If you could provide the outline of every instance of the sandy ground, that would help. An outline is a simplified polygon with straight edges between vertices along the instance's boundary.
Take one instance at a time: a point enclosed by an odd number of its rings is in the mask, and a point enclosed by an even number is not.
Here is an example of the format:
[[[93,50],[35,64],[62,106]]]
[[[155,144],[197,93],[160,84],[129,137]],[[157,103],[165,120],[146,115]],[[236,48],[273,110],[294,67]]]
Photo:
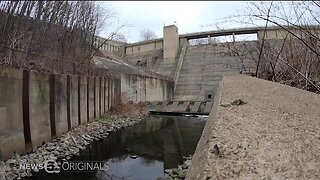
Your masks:
[[[215,103],[192,161],[192,165],[186,178],[192,180],[197,179],[320,179],[320,95],[284,85],[245,76],[226,76],[223,79],[218,96],[220,96]],[[247,103],[238,106],[228,104],[237,99],[241,99]]]

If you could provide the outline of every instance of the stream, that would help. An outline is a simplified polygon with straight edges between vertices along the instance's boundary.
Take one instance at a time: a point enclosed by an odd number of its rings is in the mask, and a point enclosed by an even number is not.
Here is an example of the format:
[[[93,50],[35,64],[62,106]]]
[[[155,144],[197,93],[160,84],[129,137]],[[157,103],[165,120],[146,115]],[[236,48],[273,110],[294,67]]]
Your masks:
[[[107,170],[70,172],[66,171],[50,174],[44,171],[35,174],[31,177],[23,179],[38,180],[42,179],[51,180],[63,179],[70,180],[94,180],[107,179],[120,180],[124,179],[141,180],[154,180],[168,177],[164,169],[176,168],[183,163],[185,157],[192,156],[199,140],[208,117],[165,116],[163,115],[151,115],[150,118],[130,127],[118,130],[109,134],[107,138],[102,140],[96,141],[88,145],[86,149],[81,151],[79,156],[73,158],[69,161],[102,161],[108,166]]]

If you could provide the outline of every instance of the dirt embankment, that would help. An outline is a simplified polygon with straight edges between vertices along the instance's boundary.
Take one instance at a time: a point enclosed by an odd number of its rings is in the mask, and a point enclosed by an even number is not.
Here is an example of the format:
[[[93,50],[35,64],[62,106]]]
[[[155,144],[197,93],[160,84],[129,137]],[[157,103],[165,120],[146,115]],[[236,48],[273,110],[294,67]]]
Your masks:
[[[223,78],[216,102],[192,160],[192,165],[187,175],[187,179],[301,179],[320,179],[320,95],[284,85],[246,76],[227,76]],[[244,103],[231,103],[240,98]]]

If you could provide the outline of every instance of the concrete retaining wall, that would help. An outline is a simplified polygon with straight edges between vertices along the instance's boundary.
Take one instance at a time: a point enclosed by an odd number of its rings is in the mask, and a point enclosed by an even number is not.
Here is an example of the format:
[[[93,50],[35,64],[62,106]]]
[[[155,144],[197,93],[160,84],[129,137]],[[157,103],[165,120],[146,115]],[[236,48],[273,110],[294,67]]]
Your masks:
[[[22,85],[23,81],[22,76],[22,71],[18,70],[13,70],[0,67],[0,148],[0,159],[9,156],[14,151],[19,152],[23,152],[25,147],[24,145],[23,124],[22,117],[23,119],[22,98]]]
[[[157,39],[159,40],[152,40],[139,43],[134,43],[126,46],[125,49],[126,55],[130,54],[141,53],[152,50],[161,49],[163,48],[163,40],[161,39]]]
[[[87,120],[89,121],[93,119],[94,119],[95,113],[95,85],[94,87],[95,81],[95,77],[88,77],[88,98],[87,102],[88,108],[88,116]]]
[[[51,139],[51,130],[50,123],[51,119],[50,102],[50,84],[51,78],[49,74],[45,74],[34,72],[30,72],[29,91],[30,91],[29,96],[30,128],[30,132],[25,132],[25,136],[30,133],[31,135],[31,142],[27,142],[35,146],[41,145],[42,141],[47,141]]]
[[[67,86],[67,76],[63,75],[56,75],[55,78],[55,103],[55,116],[56,134],[59,136],[68,131],[67,111]]]
[[[78,106],[79,101],[78,98],[78,77],[76,76],[69,76],[70,78],[70,116],[71,128],[77,127],[79,125],[79,121],[78,117],[79,113]]]
[[[173,83],[158,79],[133,75],[121,75],[122,78],[118,77],[84,76],[60,75],[26,71],[0,67],[0,160],[7,159],[15,152],[20,153],[31,150],[35,146],[41,145],[43,141],[49,141],[54,138],[81,124],[84,124],[97,118],[113,107],[121,103],[130,100],[134,102],[155,101],[159,101],[170,100],[172,93]]]
[[[167,101],[171,99],[173,94],[173,82],[164,80],[147,77],[134,75],[122,75],[121,78],[121,102],[124,103],[131,101],[134,103],[149,101],[151,102],[154,101]]]
[[[99,117],[100,113],[99,104],[100,95],[99,97],[100,93],[100,80],[99,82],[100,78],[99,77],[95,77],[95,85],[94,83],[95,89],[94,87],[95,91],[95,98],[94,96],[95,100],[94,99],[95,107],[95,114],[94,118]]]
[[[87,89],[88,85],[87,86],[88,81],[86,80],[88,80],[86,76],[79,76],[79,84],[77,85],[80,85],[80,94],[79,98],[80,106],[80,111],[79,124],[84,124],[88,122],[88,109],[87,105],[88,93]]]
[[[88,112],[89,114],[89,120],[93,120],[95,111],[97,117],[110,109],[108,100],[115,102],[120,98],[111,96],[108,92],[115,94],[120,94],[120,79],[121,78],[79,76],[67,75],[57,75],[26,71],[0,67],[0,160],[9,158],[14,152],[21,153],[32,149],[32,147],[41,145],[43,141],[48,141],[55,137],[60,135],[77,126],[88,122]],[[108,86],[108,81],[115,82],[113,86]],[[119,91],[119,93],[114,93],[115,91]]]

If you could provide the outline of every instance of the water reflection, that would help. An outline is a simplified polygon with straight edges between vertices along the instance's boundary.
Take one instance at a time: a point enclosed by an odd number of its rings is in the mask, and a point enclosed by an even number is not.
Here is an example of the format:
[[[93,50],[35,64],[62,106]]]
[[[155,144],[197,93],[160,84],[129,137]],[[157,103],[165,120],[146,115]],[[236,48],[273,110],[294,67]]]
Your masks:
[[[62,172],[58,174],[49,174],[42,172],[31,178],[34,179],[94,179],[156,179],[159,177],[165,177],[164,170],[170,168],[174,168],[183,163],[183,156],[188,156],[193,154],[204,127],[206,118],[187,117],[175,116],[163,116],[153,115],[150,119],[128,128],[110,134],[107,139],[94,142],[85,150],[81,152],[80,156],[72,160],[89,160],[106,161],[108,165],[109,169],[104,172],[100,171],[96,172],[80,172],[74,173],[66,172]]]

